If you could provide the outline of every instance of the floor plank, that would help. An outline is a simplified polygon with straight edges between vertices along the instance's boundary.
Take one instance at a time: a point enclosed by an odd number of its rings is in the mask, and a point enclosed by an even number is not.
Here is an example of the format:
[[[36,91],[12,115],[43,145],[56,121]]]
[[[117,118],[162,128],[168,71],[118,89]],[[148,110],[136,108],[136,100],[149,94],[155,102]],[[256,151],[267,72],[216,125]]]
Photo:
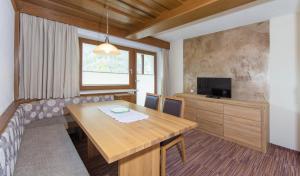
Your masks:
[[[274,145],[270,145],[266,154],[261,153],[221,139],[204,133],[194,129],[185,135],[187,158],[187,162],[183,164],[176,146],[170,149],[167,154],[167,174],[170,176],[227,176],[261,176],[300,176],[300,153],[298,152]],[[118,176],[118,167],[117,163],[107,164],[104,159],[100,156],[89,160],[87,156],[87,145],[86,138],[80,140],[74,135],[70,135],[77,150],[88,170],[91,176]]]

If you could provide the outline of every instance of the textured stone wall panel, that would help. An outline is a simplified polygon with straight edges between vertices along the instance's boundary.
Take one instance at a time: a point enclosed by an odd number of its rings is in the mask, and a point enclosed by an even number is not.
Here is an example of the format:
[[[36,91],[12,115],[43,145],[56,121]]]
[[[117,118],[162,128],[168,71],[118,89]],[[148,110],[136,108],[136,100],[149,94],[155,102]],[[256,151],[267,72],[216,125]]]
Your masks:
[[[268,69],[269,43],[269,22],[262,22],[229,30],[185,40],[184,41],[184,91],[189,93],[192,88],[196,93],[197,80],[196,82],[197,77],[228,77],[232,78],[232,97],[236,99],[257,100],[264,100],[268,99],[269,92],[268,91],[267,75]]]

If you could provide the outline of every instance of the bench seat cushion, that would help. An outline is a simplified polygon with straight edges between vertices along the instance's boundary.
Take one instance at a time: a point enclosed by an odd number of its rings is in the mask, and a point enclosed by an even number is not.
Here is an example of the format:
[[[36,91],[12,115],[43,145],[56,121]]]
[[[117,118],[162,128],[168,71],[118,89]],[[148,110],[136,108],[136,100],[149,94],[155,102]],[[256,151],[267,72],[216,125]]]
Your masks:
[[[87,176],[89,175],[74,146],[70,138],[65,129],[64,125],[60,124],[55,125],[44,126],[26,129],[23,136],[21,146],[19,151],[15,169],[14,176],[70,176]]]
[[[30,124],[25,125],[26,130],[28,128],[42,127],[45,126],[60,124],[63,125],[67,127],[67,122],[65,117],[63,116],[57,116],[59,117],[45,118],[46,119],[32,121]]]

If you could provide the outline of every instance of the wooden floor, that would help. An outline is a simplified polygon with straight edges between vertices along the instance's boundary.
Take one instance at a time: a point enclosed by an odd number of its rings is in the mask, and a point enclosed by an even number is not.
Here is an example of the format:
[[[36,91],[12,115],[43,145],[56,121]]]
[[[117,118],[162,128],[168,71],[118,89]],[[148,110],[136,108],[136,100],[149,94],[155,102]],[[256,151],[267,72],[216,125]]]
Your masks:
[[[262,175],[279,176],[300,176],[300,156],[299,152],[292,151],[284,148],[273,145],[270,146],[266,154],[261,153],[218,138],[201,132],[197,130],[194,130],[185,135],[187,158],[187,162],[183,165],[176,147],[174,147],[168,151],[167,157],[167,174],[170,176],[213,176],[218,175],[231,176],[235,175],[246,176],[258,176]],[[91,160],[87,159],[86,139],[79,142],[75,135],[70,135],[81,157],[92,176],[118,176],[118,170],[117,163],[115,163],[108,165],[101,156],[97,157]]]

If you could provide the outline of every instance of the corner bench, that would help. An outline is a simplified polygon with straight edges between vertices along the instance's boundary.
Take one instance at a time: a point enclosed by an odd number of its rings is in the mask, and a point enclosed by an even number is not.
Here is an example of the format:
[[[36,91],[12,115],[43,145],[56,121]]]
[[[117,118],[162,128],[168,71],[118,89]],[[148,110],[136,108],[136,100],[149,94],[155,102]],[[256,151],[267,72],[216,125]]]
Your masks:
[[[115,98],[111,95],[104,95],[106,96],[83,97],[78,97],[66,99],[58,99],[42,100],[24,104],[19,106],[2,134],[0,134],[0,176],[32,176],[36,175],[45,176],[87,176],[89,175],[74,146],[66,130],[66,120],[64,114],[66,114],[64,107],[69,104],[75,104],[105,101],[110,101]]]

